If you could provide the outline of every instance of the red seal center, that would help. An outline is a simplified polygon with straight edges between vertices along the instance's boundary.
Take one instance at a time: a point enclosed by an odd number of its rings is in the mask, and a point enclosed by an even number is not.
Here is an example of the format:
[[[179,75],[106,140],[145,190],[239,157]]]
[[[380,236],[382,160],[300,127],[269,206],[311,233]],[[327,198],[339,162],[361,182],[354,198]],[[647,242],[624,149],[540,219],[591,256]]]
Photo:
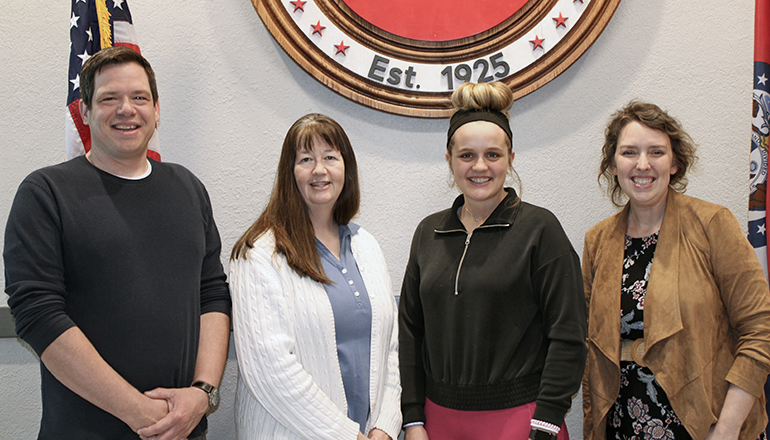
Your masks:
[[[385,31],[406,38],[425,41],[446,41],[469,37],[488,30],[500,24],[514,14],[527,3],[527,0],[364,0],[344,0],[345,4],[363,19]]]

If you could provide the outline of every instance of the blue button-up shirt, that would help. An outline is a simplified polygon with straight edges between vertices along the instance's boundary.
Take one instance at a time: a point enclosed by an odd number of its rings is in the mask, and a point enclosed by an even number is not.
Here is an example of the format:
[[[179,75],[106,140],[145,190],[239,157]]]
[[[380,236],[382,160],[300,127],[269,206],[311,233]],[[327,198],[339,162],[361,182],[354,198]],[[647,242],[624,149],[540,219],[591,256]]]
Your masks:
[[[351,236],[360,228],[355,223],[339,226],[340,246],[341,250],[339,260],[316,238],[316,246],[326,275],[333,283],[324,286],[332,306],[335,322],[337,350],[348,407],[348,417],[359,424],[363,433],[369,413],[370,356],[372,311],[367,291],[351,249]]]

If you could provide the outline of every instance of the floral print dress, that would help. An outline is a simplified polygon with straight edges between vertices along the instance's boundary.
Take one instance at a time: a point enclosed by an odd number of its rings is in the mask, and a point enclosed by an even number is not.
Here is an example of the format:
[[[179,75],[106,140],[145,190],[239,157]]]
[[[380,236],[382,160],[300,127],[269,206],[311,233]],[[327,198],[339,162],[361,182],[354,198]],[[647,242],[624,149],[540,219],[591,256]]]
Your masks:
[[[607,438],[618,440],[650,440],[657,439],[673,440],[692,439],[674,412],[664,391],[655,379],[652,371],[632,361],[621,361],[620,393],[607,418]],[[644,337],[644,300],[658,235],[657,233],[646,237],[638,238],[626,237],[621,296],[621,338],[625,340],[634,340]]]

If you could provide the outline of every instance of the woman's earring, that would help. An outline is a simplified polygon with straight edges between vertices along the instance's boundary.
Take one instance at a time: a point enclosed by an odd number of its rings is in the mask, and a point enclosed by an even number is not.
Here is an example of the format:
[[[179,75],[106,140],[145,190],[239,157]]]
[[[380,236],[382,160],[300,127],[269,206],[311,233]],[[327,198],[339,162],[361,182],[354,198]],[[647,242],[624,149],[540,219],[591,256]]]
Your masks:
[[[456,187],[456,184],[453,173],[450,172],[446,182],[449,187],[452,188]]]
[[[515,182],[515,180],[513,174],[513,169],[514,168],[510,167],[509,168],[506,175],[505,182],[504,181],[505,186],[512,186]]]

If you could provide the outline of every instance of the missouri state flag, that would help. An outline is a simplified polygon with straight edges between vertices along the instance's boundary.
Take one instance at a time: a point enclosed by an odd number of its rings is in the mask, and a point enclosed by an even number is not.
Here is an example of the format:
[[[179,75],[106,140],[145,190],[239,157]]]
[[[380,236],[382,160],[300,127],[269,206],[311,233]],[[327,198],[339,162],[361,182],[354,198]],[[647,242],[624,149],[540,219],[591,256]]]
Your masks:
[[[748,237],[756,252],[758,257],[764,268],[766,277],[768,257],[766,215],[768,193],[767,189],[768,165],[768,136],[770,132],[770,0],[756,0],[755,19],[755,40],[753,86],[751,155],[750,164],[750,183],[748,229]]]
[[[755,37],[752,114],[752,129],[750,171],[750,183],[748,225],[748,237],[765,271],[766,279],[768,275],[768,263],[767,228],[766,220],[768,201],[767,185],[768,181],[768,137],[770,133],[770,0],[756,0],[755,13]],[[765,385],[765,394],[770,396],[770,379]],[[770,401],[766,406],[766,410],[770,415]],[[770,424],[765,432],[770,436]]]
[[[83,124],[78,105],[80,101],[79,74],[84,63],[94,54],[103,48],[114,46],[126,46],[140,52],[128,5],[125,0],[72,0],[72,9],[70,19],[70,50],[65,142],[66,146],[66,158],[70,159],[84,154],[90,150],[91,143],[89,126]],[[147,156],[160,161],[157,129],[150,142]]]

